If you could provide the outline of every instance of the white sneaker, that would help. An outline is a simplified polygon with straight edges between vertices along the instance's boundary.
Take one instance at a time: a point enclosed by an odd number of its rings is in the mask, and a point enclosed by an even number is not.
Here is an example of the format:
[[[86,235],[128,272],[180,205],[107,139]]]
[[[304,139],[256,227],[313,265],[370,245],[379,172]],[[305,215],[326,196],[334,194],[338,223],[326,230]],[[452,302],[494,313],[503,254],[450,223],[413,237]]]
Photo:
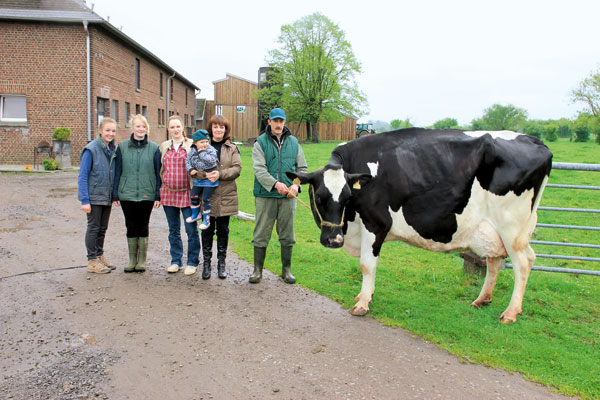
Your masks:
[[[195,274],[197,270],[197,267],[191,266],[189,265],[185,267],[184,274],[185,276],[189,276]]]
[[[168,273],[175,273],[179,271],[181,267],[180,266],[176,264],[173,264],[169,266],[167,270]]]

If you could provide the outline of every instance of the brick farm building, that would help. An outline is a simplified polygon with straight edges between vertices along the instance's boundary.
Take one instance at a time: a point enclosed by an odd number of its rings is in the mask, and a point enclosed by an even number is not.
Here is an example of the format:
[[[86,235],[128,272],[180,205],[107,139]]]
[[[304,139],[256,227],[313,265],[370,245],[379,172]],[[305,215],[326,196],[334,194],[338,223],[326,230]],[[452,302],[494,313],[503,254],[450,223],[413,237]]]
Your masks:
[[[78,165],[81,148],[96,136],[99,120],[106,116],[116,119],[118,123],[117,142],[126,139],[130,133],[127,121],[130,115],[140,113],[145,115],[151,127],[150,138],[157,143],[166,139],[166,122],[170,114],[179,114],[189,133],[195,126],[195,100],[198,87],[183,77],[156,56],[88,8],[83,1],[71,0],[38,1],[30,0],[7,0],[0,3],[0,141],[0,164],[33,164],[34,149],[43,141],[50,143],[55,127],[67,127],[71,129],[72,161]]]

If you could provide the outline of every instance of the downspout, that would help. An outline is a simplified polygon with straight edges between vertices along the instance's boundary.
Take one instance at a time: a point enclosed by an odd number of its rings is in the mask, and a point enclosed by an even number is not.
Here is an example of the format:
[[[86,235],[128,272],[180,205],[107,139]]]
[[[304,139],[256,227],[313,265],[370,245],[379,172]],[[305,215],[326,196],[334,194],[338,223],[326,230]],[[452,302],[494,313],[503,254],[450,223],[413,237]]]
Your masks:
[[[91,83],[90,60],[90,34],[88,28],[88,21],[83,21],[83,25],[86,33],[86,63],[87,85],[87,137],[88,143],[92,141],[91,122]]]
[[[167,79],[167,88],[166,109],[166,118],[168,122],[169,116],[170,102],[171,92],[170,94],[171,83],[172,79],[176,76],[176,71],[174,71],[172,75]],[[169,138],[168,129],[168,125],[167,123],[166,134],[166,140],[170,139]]]

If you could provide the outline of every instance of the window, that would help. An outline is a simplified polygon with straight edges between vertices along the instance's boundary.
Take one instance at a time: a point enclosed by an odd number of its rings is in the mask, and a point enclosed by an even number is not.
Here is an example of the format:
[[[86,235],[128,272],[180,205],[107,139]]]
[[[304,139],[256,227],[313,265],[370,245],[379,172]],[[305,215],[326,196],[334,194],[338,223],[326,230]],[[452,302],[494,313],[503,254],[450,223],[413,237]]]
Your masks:
[[[157,124],[158,126],[162,126],[161,115],[161,109],[159,108],[157,109],[158,113]]]
[[[97,120],[98,126],[102,120],[105,116],[107,111],[108,101],[108,99],[103,99],[105,98],[98,97],[97,100]]]
[[[161,73],[159,73],[159,92],[161,99],[163,96],[163,74]]]
[[[223,106],[221,105],[216,105],[215,108],[215,114],[218,115],[223,115]]]
[[[118,122],[119,120],[118,115],[118,100],[112,100],[112,118],[116,121]]]
[[[137,104],[135,106],[135,112],[136,116],[138,114],[140,114],[140,106],[141,105]]]
[[[11,122],[27,122],[26,96],[8,95],[0,95],[0,121]]]
[[[147,117],[147,106],[142,106],[142,115],[145,117]]]
[[[137,57],[135,60],[135,79],[136,89],[139,90],[140,90],[140,61]]]
[[[188,103],[188,89],[186,86],[185,91],[185,104],[187,107]]]
[[[173,96],[174,86],[173,79],[171,79],[170,82],[170,100],[173,101]]]
[[[130,109],[130,104],[129,102],[125,102],[125,127],[129,127]]]
[[[163,127],[165,124],[165,110],[163,109],[161,110],[162,114],[162,118],[161,119]]]

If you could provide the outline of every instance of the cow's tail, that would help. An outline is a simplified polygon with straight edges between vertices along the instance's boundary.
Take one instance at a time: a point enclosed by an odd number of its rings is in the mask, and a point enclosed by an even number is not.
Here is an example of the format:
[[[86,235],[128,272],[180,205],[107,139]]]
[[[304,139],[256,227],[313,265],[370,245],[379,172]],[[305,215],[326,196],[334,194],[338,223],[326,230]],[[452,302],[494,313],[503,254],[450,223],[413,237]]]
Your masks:
[[[547,174],[543,180],[538,191],[535,199],[533,205],[530,215],[527,221],[522,230],[515,240],[513,245],[515,250],[519,251],[525,249],[529,244],[529,240],[534,230],[537,223],[537,210],[541,201],[542,196],[548,180],[549,176]]]

